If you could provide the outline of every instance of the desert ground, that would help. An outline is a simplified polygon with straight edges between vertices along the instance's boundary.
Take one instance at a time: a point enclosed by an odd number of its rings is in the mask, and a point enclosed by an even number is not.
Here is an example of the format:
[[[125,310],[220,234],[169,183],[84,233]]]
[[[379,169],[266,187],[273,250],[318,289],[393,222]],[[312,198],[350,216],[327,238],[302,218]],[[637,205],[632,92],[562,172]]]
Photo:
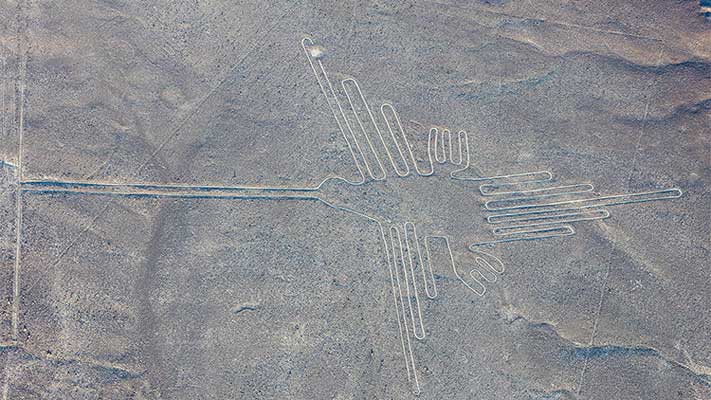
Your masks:
[[[3,399],[300,399],[711,400],[711,3],[707,1],[566,1],[508,0],[238,1],[10,0],[0,3],[0,384]]]

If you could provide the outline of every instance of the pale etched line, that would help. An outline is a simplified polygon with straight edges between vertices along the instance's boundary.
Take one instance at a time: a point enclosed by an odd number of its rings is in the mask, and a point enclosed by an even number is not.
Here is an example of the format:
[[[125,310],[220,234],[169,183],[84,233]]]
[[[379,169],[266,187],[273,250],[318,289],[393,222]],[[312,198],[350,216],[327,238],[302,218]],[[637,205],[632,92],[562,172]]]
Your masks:
[[[524,178],[524,182],[544,182],[551,181],[553,177],[552,173],[548,171],[534,171],[530,172],[518,173],[504,175],[477,177],[464,177],[453,175],[451,177],[457,180],[478,182],[479,181],[490,181],[494,182],[499,181],[506,181],[512,179]],[[463,171],[469,166],[469,159],[467,158],[464,168],[452,172],[452,174]]]
[[[450,162],[454,165],[461,166],[464,162],[464,151],[463,147],[465,143],[468,148],[468,138],[466,131],[460,130],[457,134],[457,158],[455,162],[453,151],[453,147],[450,142]],[[466,150],[468,154],[468,149]]]
[[[433,144],[435,161],[441,164],[447,162],[455,166],[463,166],[462,168],[455,170],[450,173],[451,177],[457,179],[452,174],[465,170],[469,167],[468,135],[465,131],[461,130],[456,134],[456,150],[453,142],[451,130],[445,128],[440,132],[437,127],[430,128],[430,138]]]
[[[434,164],[439,162],[437,154],[438,154],[438,142],[440,141],[439,137],[440,135],[438,127],[433,127],[429,130],[428,139],[428,146],[432,149],[432,153],[434,157],[433,168],[434,173]]]
[[[403,323],[398,306],[398,300],[399,294],[396,288],[395,279],[393,272],[392,261],[390,258],[389,246],[382,225],[378,223],[384,248],[386,255],[386,260],[388,264],[388,270],[390,275],[391,287],[391,292],[393,297],[398,325],[403,354],[405,358],[405,364],[408,377],[408,382],[411,378],[410,363],[408,360],[408,355],[412,356],[412,352],[408,353],[409,341],[408,342],[408,347],[406,347],[405,340],[405,335],[403,332]]]
[[[434,173],[432,155],[431,141],[428,138],[427,152],[429,167],[429,172],[424,172],[420,170],[410,144],[408,140],[406,132],[393,105],[389,103],[385,103],[381,105],[381,114],[391,135],[401,157],[405,159],[401,148],[394,132],[393,127],[387,116],[386,109],[390,109],[393,115],[399,131],[401,135],[408,152],[409,157],[417,173],[421,176],[429,176]]]
[[[502,275],[505,271],[505,267],[503,262],[498,258],[488,253],[484,252],[480,250],[470,250],[478,255],[475,259],[478,264],[483,267],[489,270],[495,274]],[[493,266],[485,257],[487,257],[495,262],[499,266],[497,267]],[[496,281],[496,275],[494,275],[493,283]]]
[[[435,159],[439,164],[446,163],[447,159],[448,147],[450,150],[450,157],[451,155],[451,133],[449,129],[443,129],[441,133],[435,128],[434,150],[435,155]]]
[[[363,183],[365,180],[365,175],[360,165],[359,161],[348,137],[327,93],[326,89],[316,68],[312,59],[312,54],[307,47],[306,43],[308,40],[310,48],[316,45],[314,43],[310,38],[303,38],[301,44],[307,58],[307,60],[315,76],[320,89],[326,100],[328,106],[348,147],[361,179],[360,181],[354,183]],[[349,124],[345,118],[337,98],[336,99],[334,93],[334,98],[337,105],[338,105],[345,124]],[[319,61],[319,66],[324,74],[324,79],[328,80],[328,77],[322,64]],[[356,146],[359,152],[360,157],[364,156],[357,143],[355,142]],[[329,80],[328,84],[329,88],[333,88]],[[355,137],[352,138],[355,141]]]
[[[548,221],[544,220],[540,220],[528,223],[521,223],[517,225],[497,227],[492,230],[492,234],[499,236],[504,235],[517,234],[527,230],[531,227],[537,227],[564,224],[569,224],[577,222],[599,220],[609,218],[610,214],[607,210],[597,210],[586,214],[589,216],[581,216],[581,214],[569,217],[557,218]]]
[[[366,169],[370,177],[375,180],[380,180],[385,179],[385,175],[381,178],[376,178],[371,169],[366,158],[364,153],[361,148],[356,136],[346,116],[342,106],[336,94],[336,92],[320,59],[317,59],[317,62],[321,71],[323,74],[327,83],[329,90],[339,110],[340,114],[344,121],[346,127],[351,135],[351,136]]]
[[[611,264],[608,263],[598,306],[591,334],[590,345],[593,347],[604,300],[609,277],[611,270]],[[650,95],[646,102],[642,128],[637,141],[627,184],[628,188],[630,187],[638,153],[640,152],[639,146],[644,135],[651,97],[651,92]],[[580,395],[584,383],[584,379],[588,364],[588,359],[586,356],[581,372],[577,389],[577,394]],[[661,59],[663,47],[660,48],[656,64],[658,64]],[[671,189],[678,191],[678,198],[682,195],[681,189]],[[651,88],[656,81],[650,84],[648,90],[651,91]]]
[[[478,178],[468,177],[459,177],[455,175],[470,168],[470,157],[469,140],[467,132],[463,130],[460,130],[457,135],[458,139],[458,161],[452,163],[460,167],[461,168],[452,170],[449,175],[451,179],[469,181],[478,181]],[[549,178],[551,178],[553,174],[549,174]],[[451,154],[451,144],[450,146],[450,156]]]
[[[395,251],[392,234],[390,234],[392,254],[392,259],[388,257],[389,268],[391,277],[391,283],[395,303],[396,311],[398,315],[398,324],[400,329],[401,341],[404,336],[407,346],[407,351],[405,351],[405,347],[403,342],[403,349],[406,360],[406,367],[408,374],[408,382],[414,382],[416,395],[420,393],[420,387],[415,364],[414,354],[407,326],[406,313],[402,294],[402,290],[397,269],[397,265]],[[368,217],[378,223],[382,237],[385,243],[387,254],[387,242],[385,239],[384,228],[380,222]],[[394,276],[397,289],[393,283],[393,274]],[[398,303],[400,306],[398,312]],[[400,317],[402,315],[402,321]]]
[[[473,292],[477,295],[481,297],[486,293],[486,288],[483,283],[472,274],[473,269],[469,273],[473,281],[481,287],[481,292],[476,289],[468,282],[462,277],[457,269],[457,267],[452,250],[450,244],[448,236],[430,236],[430,238],[434,239],[436,238],[443,239],[446,245],[447,251],[453,272],[455,276],[462,284]]]
[[[562,22],[552,20],[542,17],[511,14],[478,8],[476,9],[467,9],[467,11],[471,11],[475,13],[493,15],[524,20],[534,20],[563,27],[589,31],[594,32],[626,37],[649,40],[651,41],[662,42],[662,39],[650,36],[646,36],[622,31],[610,30],[592,27],[584,25]],[[462,9],[455,5],[447,3],[431,0],[426,1],[430,3]]]
[[[445,128],[447,141],[446,152],[447,161],[454,165],[460,165],[461,163],[461,158],[460,156],[459,163],[454,162],[454,151],[453,136],[450,130]]]
[[[563,208],[561,209],[539,211],[535,211],[512,213],[506,213],[487,216],[486,221],[491,224],[497,224],[521,222],[532,222],[549,220],[553,220],[557,218],[563,218],[579,216],[586,216],[601,210],[596,210],[588,211],[577,208]]]
[[[663,40],[658,38],[654,37],[647,36],[629,33],[621,31],[609,30],[591,27],[588,26],[569,23],[553,21],[547,19],[543,19],[544,22],[562,26],[567,27],[575,28],[600,33],[602,33],[619,36],[629,37],[648,40],[661,42]]]
[[[607,263],[607,267],[605,275],[603,279],[603,284],[597,309],[591,333],[591,337],[590,339],[589,346],[593,346],[598,326],[604,300],[608,283],[608,279],[611,271],[611,263]],[[584,381],[584,377],[588,366],[589,357],[586,357],[583,364],[581,371],[577,388],[577,394],[580,395]]]
[[[559,192],[554,191],[551,193],[541,192],[523,197],[518,197],[514,195],[510,197],[485,201],[485,208],[490,211],[516,209],[515,207],[526,208],[539,204],[545,201],[552,202],[557,198],[566,198],[566,200],[558,200],[561,201],[571,201],[570,197],[584,197],[584,199],[588,199],[595,194],[588,190],[579,190],[581,191]],[[542,203],[546,205],[550,203]]]
[[[413,332],[416,338],[421,340],[425,338],[424,320],[422,314],[421,303],[419,297],[419,291],[417,285],[417,277],[414,270],[414,261],[415,253],[412,252],[412,246],[410,246],[408,234],[408,226],[411,226],[414,232],[414,225],[409,222],[405,222],[403,229],[404,229],[405,241],[405,248],[408,254],[410,278],[408,279],[412,281],[412,286],[414,294],[417,311],[417,315],[419,320],[420,335],[417,334],[417,327],[413,327]],[[407,263],[405,259],[403,259],[403,266],[405,275],[407,275]],[[424,281],[423,283],[426,292],[427,282]],[[419,248],[415,244],[415,248],[419,251]],[[398,230],[398,239],[400,239],[399,232]],[[400,241],[401,248],[402,250],[402,241]],[[417,254],[421,259],[421,254]]]
[[[21,245],[22,241],[21,237],[22,219],[22,188],[18,184],[16,191],[16,227],[15,225],[16,237],[15,255],[14,266],[13,295],[13,307],[11,327],[12,327],[12,340],[18,340],[19,326],[19,305],[20,285],[19,281],[21,264],[20,265],[21,253]]]
[[[575,231],[573,227],[568,225],[562,225],[564,226],[532,229],[515,233],[519,236],[509,235],[513,237],[474,243],[469,245],[469,250],[476,251],[476,247],[486,246],[521,241],[528,241],[560,237],[575,235]]]
[[[280,192],[288,191],[309,192],[317,192],[321,185],[313,187],[280,187],[258,186],[234,186],[212,185],[192,185],[173,183],[167,183],[163,184],[155,183],[122,183],[95,181],[73,181],[51,180],[25,180],[22,183],[26,191],[35,190],[43,190],[54,187],[63,188],[105,188],[111,190],[116,188],[133,189],[149,191],[166,191],[177,190],[201,192],[230,191],[249,191]]]
[[[413,335],[418,339],[424,339],[425,335],[424,326],[417,290],[414,280],[414,270],[411,270],[412,275],[412,284],[408,275],[408,270],[403,251],[403,244],[401,235],[399,229],[394,225],[390,227],[390,235],[394,254],[396,248],[397,248],[399,255],[399,264],[397,257],[394,255],[394,261],[395,265],[401,266],[404,280],[405,290],[410,313],[410,317],[413,329]],[[413,307],[412,299],[413,295],[410,289],[411,285],[413,288],[415,300],[415,304]],[[418,335],[418,325],[420,332]],[[395,269],[398,271],[401,269],[397,268]]]
[[[630,173],[627,180],[627,186],[629,189],[634,173],[634,168],[635,168],[638,155],[640,152],[640,147],[642,139],[644,135],[649,111],[650,101],[649,103],[649,99],[645,105],[644,112],[642,120],[642,127],[638,136],[635,146],[630,168]]]
[[[16,238],[13,287],[12,318],[11,323],[12,339],[16,341],[19,340],[19,324],[20,290],[21,256],[23,211],[22,196],[22,185],[18,184],[16,190]],[[27,59],[20,54],[20,68],[19,93],[18,116],[18,155],[17,168],[18,182],[23,180],[23,157],[24,123],[25,83],[26,77],[26,65]]]
[[[344,124],[351,136],[353,143],[357,150],[370,177],[377,180],[372,171],[358,142],[354,132],[346,116],[342,106],[337,96],[330,79],[320,58],[313,57],[318,65],[320,71],[324,78],[330,94],[338,109]],[[306,41],[310,42],[310,45],[313,49],[314,43],[309,37],[302,39],[302,47],[306,54],[310,65],[315,75],[330,108],[344,137],[347,137],[344,130],[332,105],[330,99],[312,60],[312,54],[307,48]],[[359,171],[363,177],[363,181],[358,183],[364,183],[365,176],[359,166]],[[351,142],[346,139],[349,146]]]
[[[529,183],[512,183],[510,184],[486,184],[480,185],[480,193],[485,196],[514,195],[543,194],[563,194],[587,192],[591,192],[595,189],[592,184],[580,184],[564,185],[551,187],[547,187],[535,189],[511,190],[499,190],[503,187],[512,186],[517,186]]]
[[[168,184],[119,183],[76,181],[31,181],[23,181],[24,191],[39,194],[66,193],[138,197],[169,198],[187,198],[206,199],[213,198],[236,199],[288,199],[297,200],[301,199],[312,200],[317,199],[320,186],[303,188],[246,186],[223,186]]]
[[[643,117],[642,120],[642,126],[635,145],[635,149],[631,163],[630,169],[630,173],[628,177],[627,184],[628,189],[630,188],[633,177],[638,155],[641,153],[641,146],[642,139],[646,132],[647,120],[649,113],[649,109],[651,102],[651,93],[650,93],[645,104]],[[655,65],[658,65],[660,60],[661,60],[663,48],[660,47],[657,59]],[[652,87],[656,84],[657,78],[650,83],[646,91],[651,92]]]
[[[234,200],[238,199],[245,200],[254,199],[277,200],[321,200],[316,196],[300,194],[272,192],[268,194],[261,193],[255,194],[246,193],[242,194],[229,193],[215,194],[176,192],[150,192],[146,191],[142,192],[138,191],[99,191],[60,189],[53,190],[51,189],[38,189],[28,191],[37,194],[44,194],[48,195],[55,194],[70,194],[93,195],[122,197],[141,198],[178,198],[201,199],[230,199]]]
[[[1,95],[2,99],[1,102],[2,110],[0,113],[2,116],[2,138],[5,139],[6,129],[7,112],[6,99],[6,93],[7,79],[6,72],[7,74],[6,64],[6,60],[3,54],[2,61],[2,84]],[[3,53],[6,51],[3,45]]]
[[[402,177],[409,175],[409,168],[401,151],[400,155],[405,167],[405,173],[400,171],[387,145],[380,129],[374,117],[370,107],[357,81],[352,78],[341,80],[341,86],[346,96],[353,115],[375,158],[379,167],[382,171],[385,179],[386,173],[385,169],[374,147],[369,134],[362,121],[347,87],[347,83],[351,83],[356,89],[358,97],[367,113],[371,124],[377,133],[381,144],[387,155],[396,174]]]
[[[638,203],[678,198],[682,196],[683,192],[677,188],[626,194],[621,194],[602,196],[593,198],[561,201],[539,204],[529,204],[505,207],[491,207],[492,200],[485,203],[485,208],[490,211],[520,210],[553,207],[561,205],[576,205],[580,208],[588,208]]]
[[[2,60],[3,64],[2,81],[2,137],[4,140],[6,129],[7,109],[5,101],[6,93],[6,87],[8,83],[5,54],[6,50],[4,46],[2,46],[3,54]],[[15,315],[15,307],[14,303],[16,299],[14,285],[15,287],[14,278],[16,275],[16,270],[15,268],[13,279],[13,300],[11,312],[11,325],[10,340],[15,341],[17,336],[15,333],[17,324]],[[3,373],[4,377],[2,393],[2,399],[7,400],[9,391],[9,377],[8,368],[10,361],[6,359],[3,369]],[[0,162],[0,167],[4,166],[5,162]],[[20,190],[20,184],[16,187]],[[17,258],[17,254],[15,254],[15,258]]]
[[[435,283],[433,268],[430,255],[427,253],[427,262],[429,273],[430,281],[432,288],[432,292],[430,292],[427,276],[425,269],[425,263],[423,259],[417,231],[415,225],[410,222],[405,222],[405,234],[407,246],[407,250],[410,255],[411,268],[414,268],[412,255],[416,254],[411,250],[410,242],[413,241],[413,246],[416,250],[418,260],[418,264],[421,269],[424,289],[427,297],[433,299],[437,297],[436,281]],[[428,236],[426,235],[424,238],[426,245]],[[412,232],[410,241],[410,229]],[[415,279],[413,271],[413,280]]]
[[[498,275],[503,273],[504,269],[503,263],[497,258],[484,252],[471,250],[473,253],[477,254],[475,261],[482,269],[487,270],[491,274],[484,274],[481,270],[474,268],[469,271],[470,277],[478,282],[481,282],[483,287],[483,281],[494,283],[498,280]],[[493,266],[488,260],[482,257],[483,254],[494,259],[499,266],[498,268]]]
[[[98,167],[91,172],[85,176],[85,179],[90,179],[99,174],[111,161],[113,157],[116,153],[118,150],[118,148],[115,148]]]
[[[452,136],[453,136],[451,132],[448,128],[444,128],[442,132],[443,143],[445,146],[444,151],[444,155],[445,161],[452,162],[453,160],[453,141]]]

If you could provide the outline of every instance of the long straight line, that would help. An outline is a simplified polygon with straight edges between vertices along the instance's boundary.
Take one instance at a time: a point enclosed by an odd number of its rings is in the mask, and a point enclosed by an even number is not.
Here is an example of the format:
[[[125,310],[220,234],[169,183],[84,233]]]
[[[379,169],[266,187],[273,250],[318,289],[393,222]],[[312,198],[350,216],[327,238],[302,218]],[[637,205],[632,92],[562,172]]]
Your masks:
[[[568,205],[573,205],[580,209],[637,203],[678,198],[683,195],[682,189],[674,188],[651,191],[611,195],[573,200],[567,200],[545,203],[533,203],[544,196],[525,198],[519,199],[522,201],[528,201],[528,203],[511,206],[492,206],[492,204],[503,202],[508,200],[494,200],[484,203],[487,211],[527,210]]]
[[[19,284],[21,265],[22,223],[22,185],[18,183],[22,181],[23,171],[22,167],[23,161],[23,143],[24,127],[25,75],[23,64],[26,60],[22,60],[22,52],[17,56],[21,58],[20,63],[19,100],[18,111],[19,109],[18,126],[18,160],[17,165],[18,177],[18,181],[16,193],[16,224],[15,228],[16,234],[16,241],[14,269],[13,294],[12,323],[12,339],[17,342],[18,336],[20,292],[20,284]]]
[[[176,183],[169,183],[115,182],[92,181],[39,180],[28,179],[19,182],[26,190],[43,190],[49,188],[69,188],[73,189],[84,188],[118,189],[122,188],[129,189],[134,189],[146,191],[185,191],[208,192],[223,191],[227,192],[232,191],[253,191],[276,192],[292,191],[297,192],[316,192],[319,187],[292,187],[270,186],[248,185],[243,186],[227,185],[192,185]]]
[[[6,126],[6,91],[7,81],[6,72],[6,68],[5,47],[2,48],[3,53],[2,60],[2,88],[1,93],[2,101],[1,99],[2,106],[2,110],[0,113],[2,116],[2,138],[5,138]]]
[[[564,22],[560,22],[550,19],[545,16],[531,16],[520,14],[511,14],[479,8],[474,8],[476,9],[467,10],[474,14],[486,14],[525,20],[537,20],[549,24],[562,27],[588,31],[599,33],[632,38],[643,39],[656,42],[662,42],[662,39],[655,37],[615,30],[608,30],[595,27]],[[433,0],[426,1],[445,7],[451,7],[462,11],[462,7],[451,4]]]
[[[222,186],[216,185],[191,185],[172,183],[161,184],[145,183],[118,183],[95,181],[28,180],[19,182],[25,192],[30,192],[36,194],[51,194],[55,193],[100,195],[130,197],[173,198],[183,198],[206,199],[216,198],[229,199],[288,199],[297,200],[304,199],[309,200],[318,199],[320,185],[315,187]]]
[[[603,279],[603,284],[600,295],[598,306],[595,315],[589,343],[590,347],[594,346],[595,338],[598,330],[599,320],[601,313],[604,301],[606,291],[608,283],[609,276],[611,272],[611,267],[609,263],[608,263],[605,275]],[[587,371],[588,367],[589,357],[586,357],[584,361],[583,366],[581,370],[578,383],[576,392],[579,396],[582,390],[586,371]]]
[[[647,119],[648,119],[652,93],[650,92],[659,79],[657,76],[655,79],[650,81],[647,88],[648,96],[647,100],[645,104],[643,116],[641,124],[641,128],[635,144],[634,152],[630,166],[630,173],[627,180],[627,184],[628,190],[631,185],[633,177],[635,173],[635,169],[638,157],[641,152],[641,148],[642,140],[647,131]],[[659,65],[662,56],[663,48],[660,48],[655,65]]]
[[[21,238],[22,216],[22,188],[18,185],[16,193],[16,224],[15,228],[16,232],[16,243],[14,269],[13,298],[12,327],[12,339],[16,341],[18,338],[19,300],[20,289],[19,286],[20,264],[21,254]]]
[[[2,116],[2,138],[5,138],[7,114],[6,101],[6,89],[8,81],[7,77],[6,54],[9,53],[3,45],[2,48],[2,61],[3,65],[2,74],[2,109],[0,113]],[[16,340],[17,323],[16,319],[15,306],[16,292],[15,287],[17,286],[13,278],[13,300],[11,312],[11,341]],[[2,400],[7,400],[9,392],[9,382],[8,366],[10,365],[10,361],[6,360],[3,370],[4,380],[2,390]],[[13,271],[13,277],[16,277],[16,271]],[[16,251],[15,259],[17,260],[17,249]],[[18,184],[17,188],[19,189],[20,185]],[[13,269],[17,270],[17,266]],[[13,100],[14,98],[14,91],[13,93]]]
[[[255,199],[282,200],[321,200],[317,195],[300,194],[289,192],[249,193],[220,193],[212,194],[188,192],[160,192],[138,191],[110,191],[88,190],[54,189],[25,190],[36,194],[72,194],[87,195],[110,196],[138,198],[179,198],[202,199],[240,199],[244,200]]]
[[[515,222],[514,225],[495,227],[492,232],[496,235],[510,235],[515,234],[522,230],[525,230],[532,227],[537,227],[561,224],[570,224],[576,222],[597,220],[609,218],[610,214],[607,210],[602,209],[589,212],[565,216],[557,216],[542,218],[537,220],[521,221]]]
[[[630,188],[638,155],[641,151],[640,146],[644,135],[646,131],[647,121],[652,95],[651,91],[653,87],[658,81],[658,79],[653,79],[646,88],[649,95],[645,104],[642,125],[635,147],[635,151],[632,160],[630,170],[630,174],[627,181],[627,187]],[[598,305],[594,319],[589,346],[594,346],[596,336],[604,302],[607,291],[608,280],[611,272],[611,264],[608,263],[605,275]],[[585,380],[585,375],[588,368],[589,357],[585,357],[583,366],[581,370],[576,393],[580,395],[582,391]],[[660,40],[661,44],[656,63],[658,65],[661,60],[664,42]],[[679,196],[681,196],[681,190],[677,189],[670,190],[678,190]],[[610,255],[614,249],[612,247]]]

